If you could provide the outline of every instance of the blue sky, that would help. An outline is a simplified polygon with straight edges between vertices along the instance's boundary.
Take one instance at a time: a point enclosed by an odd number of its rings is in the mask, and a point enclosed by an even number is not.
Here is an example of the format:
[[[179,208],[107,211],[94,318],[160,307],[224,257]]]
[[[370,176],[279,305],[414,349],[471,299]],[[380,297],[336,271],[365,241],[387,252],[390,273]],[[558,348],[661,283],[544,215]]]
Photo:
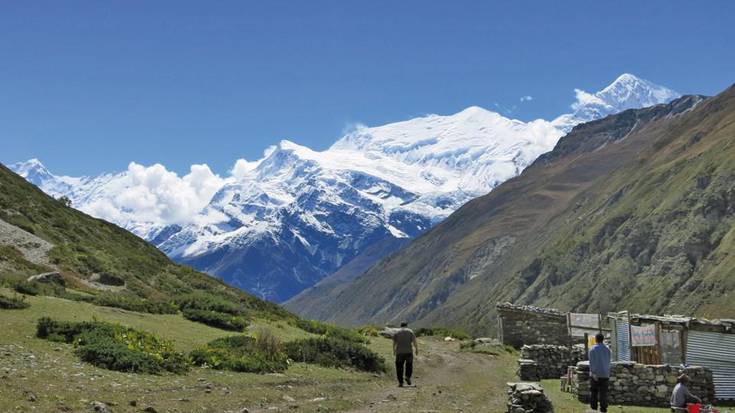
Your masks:
[[[553,117],[566,111],[574,97],[573,88],[596,91],[626,71],[684,93],[714,94],[735,82],[735,2],[633,1],[598,2],[582,1],[258,1],[176,1],[3,2],[0,6],[0,161],[7,163],[38,156],[55,173],[82,175],[124,169],[131,160],[148,165],[157,161],[182,174],[194,163],[206,163],[223,175],[237,158],[257,159],[268,145],[286,138],[318,150],[328,147],[350,123],[377,125],[430,113],[450,114],[473,104],[496,110],[517,106],[510,116],[524,120]],[[528,94],[533,100],[520,102]]]

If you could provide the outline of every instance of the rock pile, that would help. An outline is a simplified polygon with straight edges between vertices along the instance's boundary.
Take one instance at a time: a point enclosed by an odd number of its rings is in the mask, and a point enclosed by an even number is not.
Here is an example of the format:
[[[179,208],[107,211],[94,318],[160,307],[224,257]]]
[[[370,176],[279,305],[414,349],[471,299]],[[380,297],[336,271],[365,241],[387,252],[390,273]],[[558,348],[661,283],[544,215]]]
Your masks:
[[[521,358],[518,362],[520,379],[524,381],[538,381],[544,379],[558,378],[567,374],[568,366],[576,366],[578,362],[582,361],[586,359],[586,354],[583,346],[572,346],[572,347],[552,345],[526,345],[521,348]]]
[[[690,391],[707,402],[711,402],[715,397],[712,371],[706,368],[693,366],[684,368],[666,365],[646,365],[629,362],[614,362],[611,367],[611,371],[609,399],[611,404],[668,407],[672,390],[676,383],[676,379],[680,374],[685,373],[690,377],[691,381],[688,386]],[[576,367],[570,368],[569,385],[571,391],[580,401],[585,402],[589,401],[590,395],[590,375],[588,362],[579,362]]]
[[[539,384],[533,383],[508,383],[508,413],[553,413],[553,408],[552,404],[545,394],[543,389]]]

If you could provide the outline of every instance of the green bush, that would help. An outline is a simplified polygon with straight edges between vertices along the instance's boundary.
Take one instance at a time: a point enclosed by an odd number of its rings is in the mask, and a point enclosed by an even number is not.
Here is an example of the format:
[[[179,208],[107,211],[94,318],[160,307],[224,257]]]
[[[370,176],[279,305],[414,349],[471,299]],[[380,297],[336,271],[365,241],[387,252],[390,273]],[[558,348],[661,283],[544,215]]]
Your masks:
[[[415,331],[416,337],[428,336],[451,337],[460,340],[466,340],[471,338],[471,336],[465,332],[461,330],[451,329],[443,327],[431,327],[427,328],[420,328]]]
[[[264,373],[285,371],[288,366],[287,357],[278,341],[271,335],[267,337],[250,337],[241,335],[217,339],[191,352],[190,356],[194,364],[200,366],[207,366],[215,369],[228,370],[239,372]]]
[[[177,314],[177,307],[171,303],[159,301],[154,301],[140,298],[135,296],[106,293],[92,297],[82,298],[76,297],[80,301],[88,301],[96,305],[119,308],[131,311],[155,314]]]
[[[317,321],[313,320],[298,319],[295,323],[296,327],[310,333],[326,336],[326,337],[340,339],[356,343],[367,343],[368,339],[358,332],[345,328]]]
[[[362,344],[331,337],[322,337],[297,340],[286,343],[284,347],[288,357],[295,361],[322,365],[326,367],[350,367],[365,371],[376,372],[386,372],[385,360]]]
[[[25,297],[16,295],[12,297],[10,297],[0,294],[0,309],[22,309],[27,308],[31,305],[25,301]]]
[[[171,342],[159,338],[151,334],[120,325],[100,322],[61,322],[45,317],[40,319],[37,324],[37,337],[50,340],[75,344],[77,355],[84,361],[99,367],[113,370],[140,373],[159,374],[164,371],[181,374],[189,370],[189,360],[182,354],[175,351]]]
[[[39,294],[39,289],[37,284],[31,282],[25,281],[21,281],[13,285],[13,289],[17,292],[23,294],[35,296]]]
[[[195,292],[176,297],[174,300],[182,311],[187,309],[198,310],[203,310],[229,314],[239,316],[245,315],[246,313],[243,307],[225,299],[219,296],[204,292]]]
[[[248,326],[248,321],[242,317],[214,311],[194,309],[188,309],[183,309],[183,316],[192,321],[200,322],[207,325],[225,330],[242,332]]]

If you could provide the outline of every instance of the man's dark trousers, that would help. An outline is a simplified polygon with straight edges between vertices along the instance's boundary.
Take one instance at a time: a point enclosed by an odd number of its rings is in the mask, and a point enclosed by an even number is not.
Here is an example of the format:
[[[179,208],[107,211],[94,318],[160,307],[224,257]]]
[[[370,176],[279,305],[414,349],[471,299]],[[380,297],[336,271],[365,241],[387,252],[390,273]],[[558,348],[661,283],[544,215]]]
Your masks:
[[[399,384],[404,384],[404,363],[405,365],[405,376],[406,380],[410,382],[412,376],[413,366],[413,353],[406,353],[402,354],[397,354],[395,361],[396,371]]]
[[[591,401],[590,406],[593,410],[597,410],[599,403],[600,411],[603,412],[607,412],[608,404],[608,400],[609,378],[591,378]]]

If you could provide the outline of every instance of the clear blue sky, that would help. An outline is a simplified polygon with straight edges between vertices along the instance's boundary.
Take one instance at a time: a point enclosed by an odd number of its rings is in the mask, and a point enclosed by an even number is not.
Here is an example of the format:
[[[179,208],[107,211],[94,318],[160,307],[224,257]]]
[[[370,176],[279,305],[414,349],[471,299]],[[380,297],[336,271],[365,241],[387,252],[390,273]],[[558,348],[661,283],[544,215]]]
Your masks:
[[[356,122],[377,125],[428,113],[450,114],[470,105],[518,107],[511,115],[519,119],[550,118],[564,112],[573,100],[573,88],[595,91],[626,71],[685,93],[713,94],[735,82],[735,1],[688,2],[682,1],[361,1],[176,1],[75,1],[3,2],[0,6],[0,161],[7,163],[38,156],[54,172],[77,175],[124,169],[130,160],[146,164],[160,162],[178,172],[187,172],[189,164],[205,162],[223,175],[236,158],[256,159],[268,145],[284,138],[321,150],[340,136],[345,126]],[[532,95],[532,102],[518,102],[523,95]]]

